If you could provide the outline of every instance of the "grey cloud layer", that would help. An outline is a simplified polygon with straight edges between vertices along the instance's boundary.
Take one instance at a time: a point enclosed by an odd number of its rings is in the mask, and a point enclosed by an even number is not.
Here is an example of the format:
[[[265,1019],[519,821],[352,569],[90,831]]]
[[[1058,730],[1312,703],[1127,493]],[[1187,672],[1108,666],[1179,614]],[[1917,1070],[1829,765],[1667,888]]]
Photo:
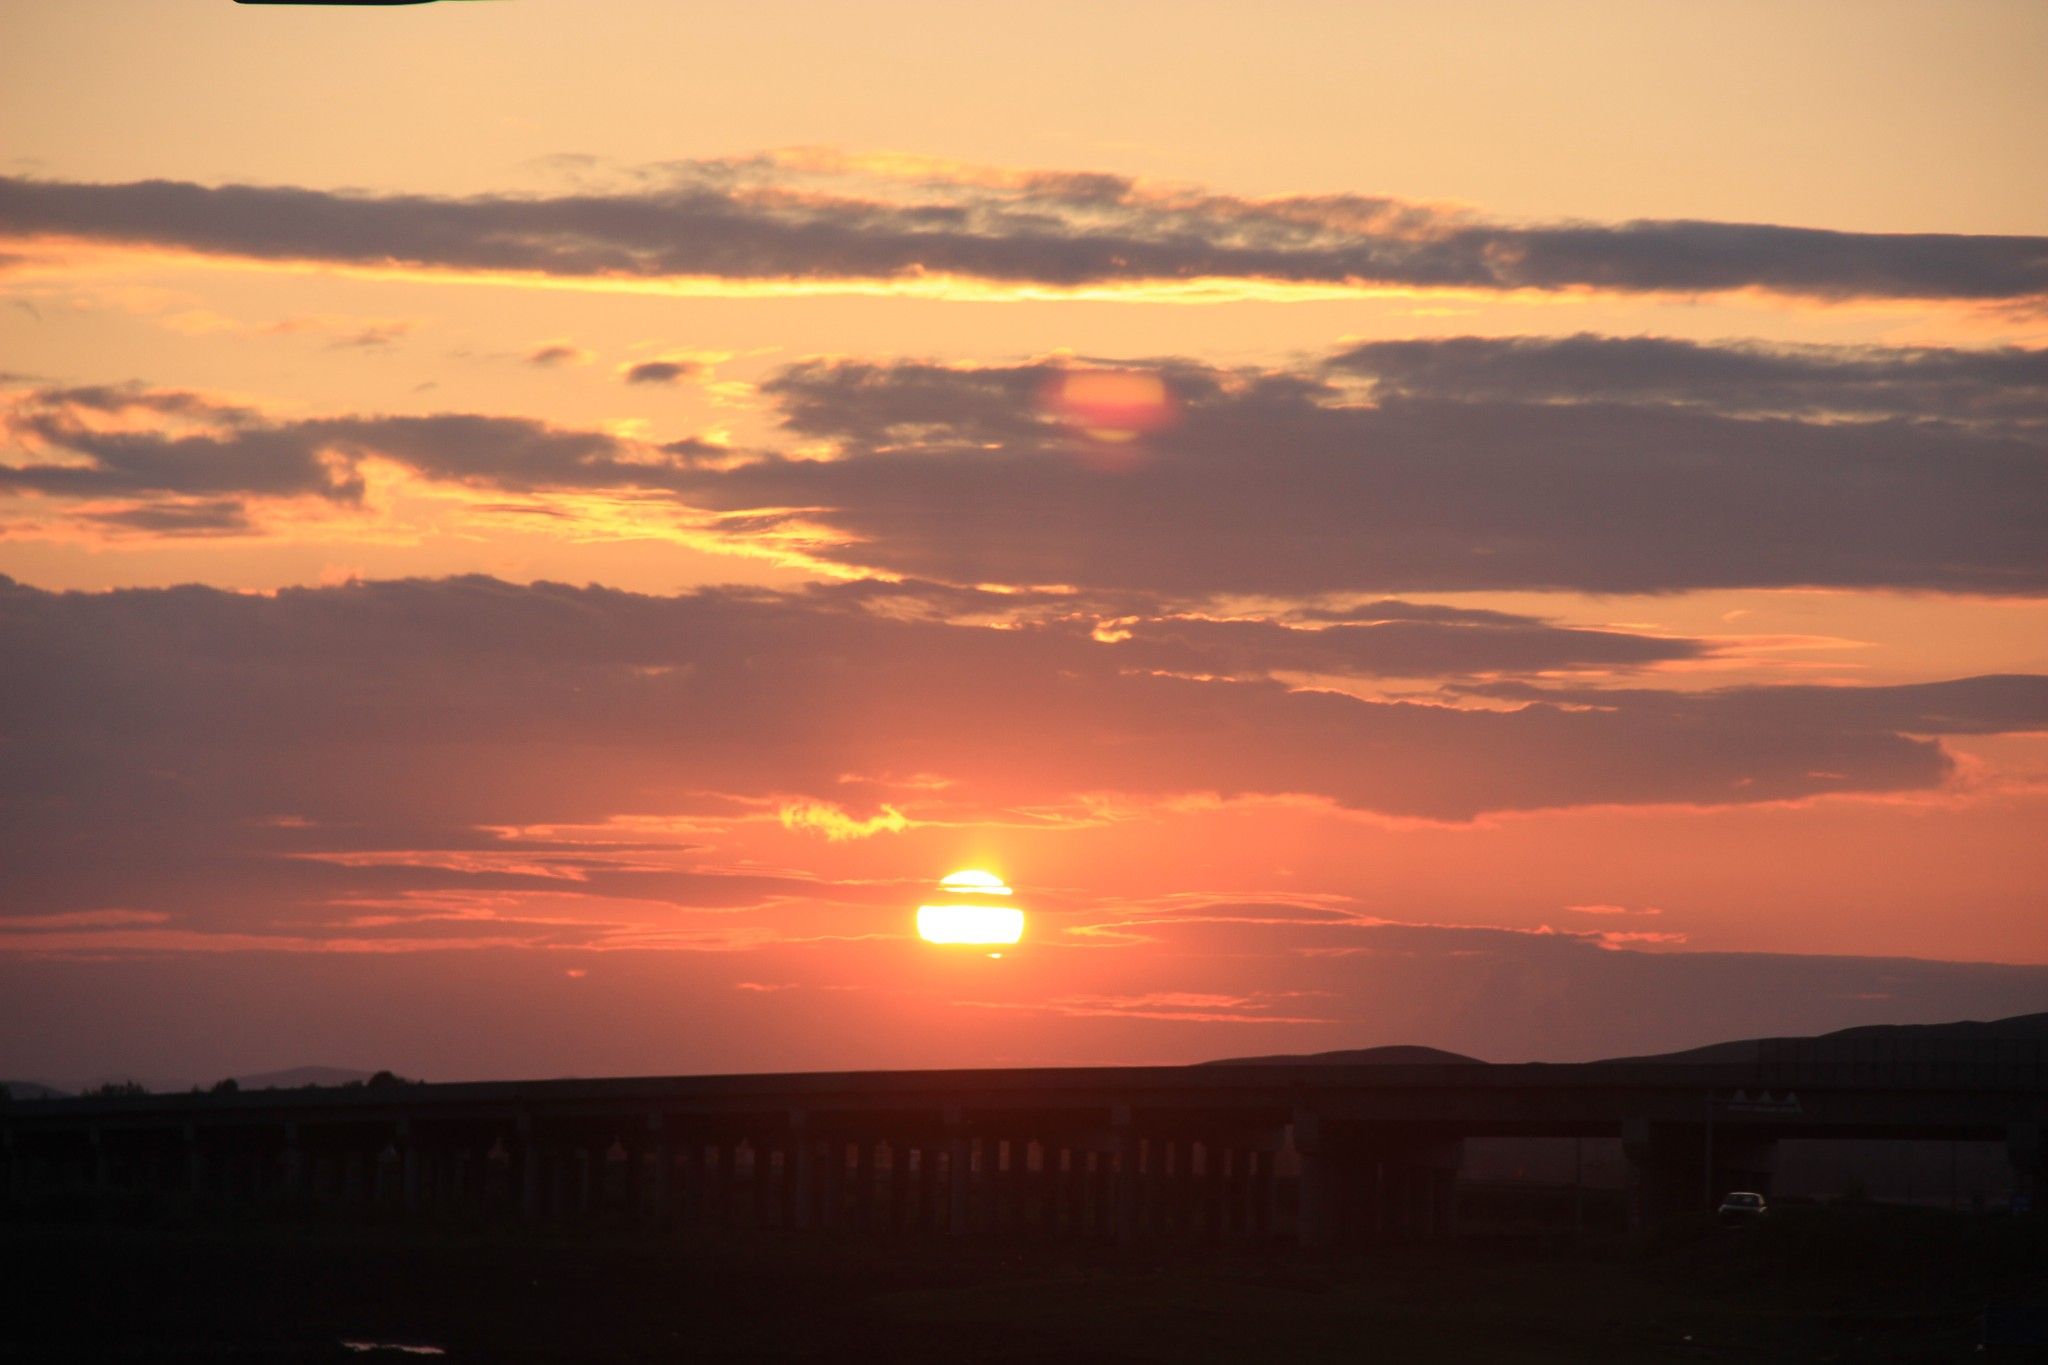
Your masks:
[[[6,425],[14,439],[62,449],[89,462],[29,460],[0,465],[0,487],[70,497],[172,495],[315,496],[338,502],[358,502],[365,488],[359,462],[369,455],[397,461],[431,478],[511,489],[652,487],[707,447],[685,440],[649,452],[602,433],[555,428],[529,419],[457,413],[415,417],[373,416],[279,421],[215,404],[190,393],[109,386],[38,390],[8,416]],[[80,414],[139,412],[197,421],[199,430],[101,429]]]
[[[967,581],[1060,582],[1190,593],[1556,588],[1609,591],[1791,585],[1884,586],[2033,594],[2048,587],[2048,520],[2027,510],[2048,505],[2048,450],[2025,424],[1965,421],[1983,405],[1970,395],[1944,421],[1829,421],[1747,416],[1666,401],[1600,402],[1598,366],[1578,366],[1580,402],[1396,394],[1363,405],[1308,373],[1221,374],[1182,364],[1160,367],[1182,402],[1183,420],[1134,457],[1109,464],[1080,456],[1037,399],[1059,371],[1048,365],[966,370],[934,365],[834,362],[795,366],[767,386],[797,433],[838,443],[848,457],[828,463],[773,459],[679,476],[683,496],[718,509],[803,507],[859,541],[839,556],[908,573]],[[1461,348],[1418,345],[1440,388],[1454,388]],[[1996,390],[2018,407],[2041,400],[2009,380]],[[1896,359],[1897,370],[1916,373],[1927,362],[1917,351]]]
[[[2037,425],[2048,422],[2048,350],[1781,346],[1582,334],[1569,337],[1470,337],[1370,342],[1343,351],[1326,362],[1331,371],[1370,378],[1379,394],[1472,401],[1670,403],[1738,414],[1932,418],[1948,421]]]
[[[1181,360],[1153,362],[1180,404],[1178,425],[1107,457],[1061,425],[1044,399],[1064,371],[1052,363],[970,368],[915,362],[814,361],[788,366],[761,386],[792,435],[839,450],[834,461],[730,450],[687,439],[653,445],[516,418],[471,414],[274,419],[189,394],[104,386],[29,391],[4,418],[19,450],[0,469],[0,488],[60,497],[138,498],[142,505],[93,513],[105,523],[161,533],[229,533],[257,519],[242,501],[283,495],[358,502],[369,455],[400,463],[428,478],[515,490],[637,490],[671,498],[681,515],[718,514],[728,535],[798,523],[830,532],[818,553],[860,567],[961,583],[1055,584],[1168,596],[1530,589],[1651,592],[1713,587],[1823,586],[2033,594],[2048,590],[2048,447],[2048,352],[1714,345],[1646,337],[1372,343],[1298,370],[1219,371]]]
[[[1829,792],[1926,790],[1945,780],[1953,764],[1935,737],[2048,726],[2048,678],[1969,679],[1916,687],[1531,694],[1518,710],[1460,710],[1294,691],[1259,677],[1202,681],[1158,672],[1143,643],[1100,644],[1075,622],[994,630],[875,614],[865,593],[704,591],[674,598],[459,578],[381,583],[253,597],[197,587],[60,595],[0,581],[0,814],[10,835],[0,900],[21,914],[130,903],[158,880],[206,895],[206,877],[164,878],[167,865],[191,858],[242,866],[279,837],[265,822],[288,816],[326,828],[384,828],[391,847],[440,847],[448,830],[584,821],[678,809],[708,791],[756,797],[798,794],[855,805],[939,801],[955,812],[1055,805],[1078,794],[1307,793],[1359,810],[1456,819],[1482,812],[1602,803],[1736,804]],[[936,774],[952,782],[940,797],[885,775]],[[1575,632],[1558,631],[1543,647],[1569,651]]]
[[[1119,621],[1113,629],[1127,636],[1114,649],[1132,665],[1187,673],[1237,676],[1294,673],[1437,678],[1490,671],[1529,672],[1591,668],[1630,669],[1661,662],[1698,658],[1707,653],[1700,642],[1611,631],[1566,628],[1524,618],[1502,623],[1387,619],[1304,628],[1273,621],[1172,617]]]
[[[1215,278],[1309,284],[1694,292],[1758,288],[1811,296],[2018,299],[2048,294],[2048,238],[1858,233],[1770,225],[1683,221],[1511,225],[1374,196],[1255,199],[1154,189],[1112,176],[1036,176],[995,187],[962,178],[817,191],[769,168],[681,167],[678,182],[631,193],[449,198],[162,181],[98,184],[0,177],[0,232],[21,236],[52,234],[253,259],[596,277],[710,276],[756,280],[903,279],[936,273],[1001,283],[1061,286]]]
[[[1926,792],[1955,769],[1939,737],[2048,727],[2048,677],[1981,677],[1912,688],[1746,688],[1709,692],[1498,690],[1514,710],[1464,710],[1288,690],[1263,673],[1301,667],[1429,667],[1497,665],[1689,651],[1695,643],[1553,628],[1525,619],[1473,620],[1381,603],[1321,660],[1315,633],[1163,619],[1121,644],[1093,640],[1086,623],[1043,611],[1001,631],[908,614],[994,607],[949,587],[857,585],[788,593],[712,588],[676,598],[481,579],[371,583],[252,596],[202,587],[56,594],[0,582],[0,919],[127,910],[188,931],[298,937],[488,937],[538,945],[588,944],[653,908],[878,905],[902,888],[819,886],[792,874],[700,872],[622,845],[565,841],[544,827],[831,801],[859,817],[888,801],[914,819],[1020,821],[1100,795],[1130,805],[1190,794],[1305,794],[1357,810],[1456,821],[1480,812],[1593,804],[1741,804],[1835,792]],[[638,906],[555,921],[543,907],[560,891],[589,904]],[[398,909],[393,924],[353,927],[380,909]]]

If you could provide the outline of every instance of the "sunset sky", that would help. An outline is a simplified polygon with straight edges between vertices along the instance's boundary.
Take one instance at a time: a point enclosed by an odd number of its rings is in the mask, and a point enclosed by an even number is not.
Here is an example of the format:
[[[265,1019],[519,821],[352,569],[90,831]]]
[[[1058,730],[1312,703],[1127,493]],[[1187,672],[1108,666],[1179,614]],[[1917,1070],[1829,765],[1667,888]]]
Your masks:
[[[188,0],[0,1],[0,1076],[75,1085],[126,1075],[165,1085],[311,1063],[466,1077],[1178,1061],[1417,1042],[1500,1060],[1572,1060],[1754,1035],[2048,1010],[2048,83],[2048,8],[2018,3],[767,3],[530,0],[343,10]],[[1002,955],[918,939],[916,913],[962,868],[1002,877],[1028,928]]]

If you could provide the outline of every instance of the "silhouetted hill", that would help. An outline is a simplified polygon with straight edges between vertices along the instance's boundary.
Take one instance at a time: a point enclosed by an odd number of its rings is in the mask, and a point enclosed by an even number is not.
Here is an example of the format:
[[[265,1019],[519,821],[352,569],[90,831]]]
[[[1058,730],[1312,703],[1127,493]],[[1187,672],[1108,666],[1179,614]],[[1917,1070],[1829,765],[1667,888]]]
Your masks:
[[[2048,1011],[1990,1021],[1962,1021],[1934,1024],[1890,1024],[1857,1026],[1814,1036],[1818,1039],[2048,1039]],[[1305,1054],[1279,1054],[1213,1060],[1198,1065],[1268,1065],[1483,1064],[1480,1059],[1426,1046],[1396,1045]],[[1763,1044],[1787,1038],[1753,1038],[1716,1043],[1674,1052],[1600,1059],[1605,1061],[1637,1063],[1753,1063],[1759,1061]]]
[[[24,1081],[0,1081],[0,1089],[12,1098],[23,1099],[47,1099],[68,1097],[69,1093],[40,1083]]]
[[[1964,1021],[1936,1024],[1863,1025],[1815,1036],[1819,1039],[1880,1039],[1897,1040],[1931,1038],[1960,1039],[2048,1039],[2048,1013],[2038,1013],[1991,1021]],[[1760,1059],[1762,1044],[1783,1039],[1755,1038],[1718,1043],[1670,1053],[1605,1059],[1620,1062],[1649,1063],[1751,1063]]]
[[[1940,1024],[1874,1025],[1857,1026],[1821,1036],[1833,1038],[1846,1038],[1882,1035],[1890,1036],[2019,1039],[2048,1038],[2048,1011],[1991,1021],[1962,1021]]]
[[[1391,1045],[1369,1048],[1331,1051],[1311,1054],[1282,1054],[1222,1059],[1197,1064],[1206,1066],[1272,1064],[1328,1065],[1366,1065],[1483,1064],[1479,1059],[1435,1048],[1415,1045]]]
[[[372,1075],[370,1071],[321,1066],[305,1066],[275,1071],[238,1076],[234,1078],[238,1086],[245,1090],[270,1088],[285,1089],[315,1086],[338,1086],[368,1081]]]

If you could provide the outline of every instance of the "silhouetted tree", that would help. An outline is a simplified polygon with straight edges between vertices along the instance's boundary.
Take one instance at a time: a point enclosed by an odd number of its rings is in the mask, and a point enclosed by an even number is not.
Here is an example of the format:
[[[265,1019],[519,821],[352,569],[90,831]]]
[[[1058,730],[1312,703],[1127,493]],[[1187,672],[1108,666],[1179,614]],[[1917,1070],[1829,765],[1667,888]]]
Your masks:
[[[144,1095],[149,1093],[146,1087],[138,1081],[130,1080],[109,1082],[86,1089],[82,1094],[89,1097],[107,1096],[111,1097]]]
[[[370,1077],[366,1083],[367,1087],[373,1089],[385,1089],[417,1084],[420,1083],[400,1076],[389,1070],[379,1070]]]
[[[236,1078],[230,1077],[219,1081],[211,1087],[211,1093],[218,1094],[234,1094],[239,1092],[240,1088]]]

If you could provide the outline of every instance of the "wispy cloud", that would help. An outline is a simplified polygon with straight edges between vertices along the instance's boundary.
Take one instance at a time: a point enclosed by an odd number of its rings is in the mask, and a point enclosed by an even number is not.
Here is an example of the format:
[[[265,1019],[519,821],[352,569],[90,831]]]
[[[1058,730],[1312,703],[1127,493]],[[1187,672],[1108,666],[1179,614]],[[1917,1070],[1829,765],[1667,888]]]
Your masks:
[[[588,363],[593,358],[592,353],[585,349],[566,342],[548,342],[535,347],[523,356],[526,363],[544,368]]]
[[[703,373],[703,367],[696,362],[672,360],[650,360],[629,365],[620,372],[625,383],[640,385],[670,385],[694,378]]]
[[[833,842],[863,839],[884,833],[899,833],[911,827],[912,822],[893,806],[884,804],[873,816],[857,819],[835,803],[811,800],[784,804],[777,813],[783,828],[816,833]]]
[[[1002,1010],[1077,1018],[1150,1020],[1197,1024],[1329,1025],[1340,1022],[1337,1018],[1280,1012],[1284,1003],[1291,1004],[1291,993],[1240,995],[1161,991],[1127,995],[1081,995],[1057,997],[1039,1002],[956,1000],[955,1005],[971,1008]]]
[[[940,279],[1015,290],[1169,291],[1195,282],[1272,291],[1376,288],[1702,292],[1754,289],[1821,298],[2034,299],[2048,292],[2048,247],[2040,237],[1870,233],[1792,226],[1683,220],[1536,224],[1493,222],[1473,212],[1364,194],[1254,198],[1103,174],[1007,170],[807,154],[668,164],[643,174],[636,189],[551,195],[372,195],[298,187],[151,181],[110,184],[0,178],[0,232],[17,239],[60,238],[246,260],[645,284],[704,279],[803,287],[866,282],[914,290]]]

